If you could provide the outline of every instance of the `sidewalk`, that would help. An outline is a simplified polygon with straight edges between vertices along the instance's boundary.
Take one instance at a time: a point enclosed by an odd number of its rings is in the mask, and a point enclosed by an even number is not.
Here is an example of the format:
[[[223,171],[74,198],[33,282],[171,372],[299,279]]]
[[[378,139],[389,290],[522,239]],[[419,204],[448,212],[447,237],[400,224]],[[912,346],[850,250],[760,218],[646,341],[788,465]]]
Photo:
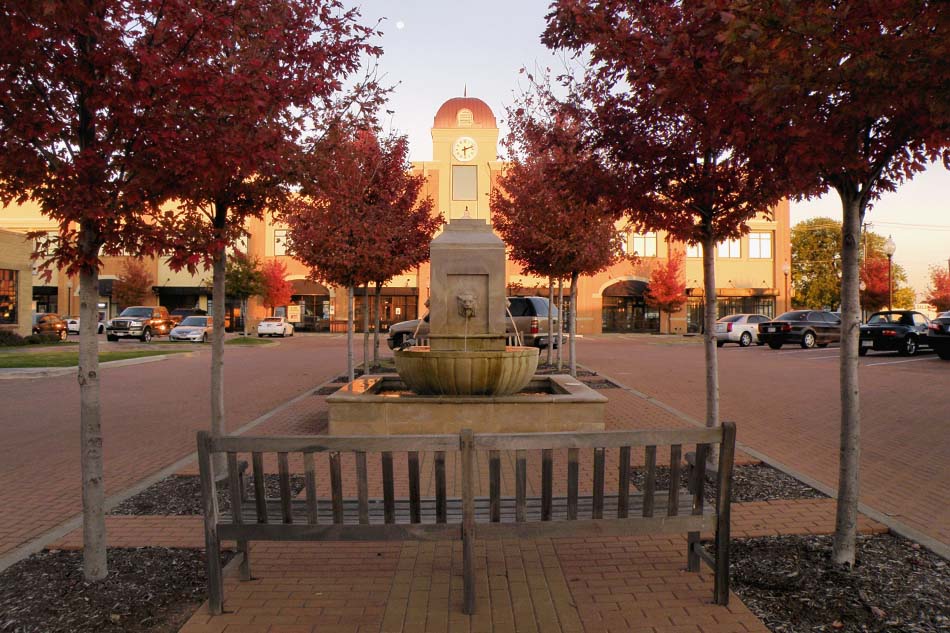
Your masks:
[[[253,581],[241,582],[233,568],[225,579],[225,615],[210,617],[204,604],[181,629],[181,633],[300,632],[390,633],[467,632],[505,633],[518,631],[561,632],[743,633],[768,631],[734,594],[728,608],[711,604],[712,574],[705,566],[699,574],[685,571],[686,542],[682,536],[569,538],[476,543],[477,614],[468,617],[461,612],[461,544],[449,542],[351,543],[254,543],[251,555]],[[832,533],[835,501],[828,499],[733,504],[732,533],[735,538],[767,535]],[[147,517],[111,516],[106,520],[112,547],[130,547],[148,545],[201,547],[203,542],[201,517]],[[683,427],[688,424],[662,405],[621,389],[609,389],[607,412],[608,429]],[[314,396],[298,400],[250,431],[255,434],[325,433],[326,397]],[[76,530],[51,548],[81,548],[81,533]],[[866,533],[887,531],[882,525],[861,516],[860,531]],[[371,469],[370,491],[380,486],[377,473]],[[739,463],[755,463],[752,457],[739,453]],[[194,474],[194,465],[182,469],[181,474]],[[301,465],[291,462],[292,471],[302,472]]]

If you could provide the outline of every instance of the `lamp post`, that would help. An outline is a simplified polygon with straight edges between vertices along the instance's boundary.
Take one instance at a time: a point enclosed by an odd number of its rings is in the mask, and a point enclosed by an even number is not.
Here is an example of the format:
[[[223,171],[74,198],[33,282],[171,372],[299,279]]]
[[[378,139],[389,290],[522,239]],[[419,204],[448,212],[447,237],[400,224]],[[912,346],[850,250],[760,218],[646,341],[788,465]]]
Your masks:
[[[890,235],[884,244],[883,249],[888,259],[888,310],[892,310],[892,258],[896,250],[896,245]]]
[[[786,312],[790,310],[789,280],[791,269],[789,262],[785,261],[783,265],[782,270],[784,274],[785,286],[785,310]]]

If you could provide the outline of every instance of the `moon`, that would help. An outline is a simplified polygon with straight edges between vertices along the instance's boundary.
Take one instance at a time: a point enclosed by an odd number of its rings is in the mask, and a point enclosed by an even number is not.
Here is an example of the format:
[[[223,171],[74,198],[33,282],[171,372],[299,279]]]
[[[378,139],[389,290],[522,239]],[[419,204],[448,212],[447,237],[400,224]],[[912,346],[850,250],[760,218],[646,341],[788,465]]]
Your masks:
[[[405,28],[405,24],[404,21],[400,20],[395,23],[395,26],[397,30],[401,30]]]

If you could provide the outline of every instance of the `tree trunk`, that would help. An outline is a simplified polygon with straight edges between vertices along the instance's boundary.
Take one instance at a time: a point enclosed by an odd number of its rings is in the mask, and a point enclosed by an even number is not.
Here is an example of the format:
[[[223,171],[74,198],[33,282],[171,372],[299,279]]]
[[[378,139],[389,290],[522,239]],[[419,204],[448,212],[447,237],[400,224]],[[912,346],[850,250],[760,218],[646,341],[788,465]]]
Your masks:
[[[354,302],[354,288],[351,284],[347,289],[348,293],[347,320],[347,366],[348,378],[350,382],[355,381],[354,358],[354,321],[355,317]]]
[[[715,324],[717,317],[717,306],[715,264],[715,243],[712,233],[711,221],[706,228],[706,235],[703,240],[704,300],[704,346],[706,370],[706,426],[710,428],[719,426],[719,393],[717,348],[715,334]],[[718,463],[718,451],[713,447],[708,453],[710,465]]]
[[[853,566],[855,559],[855,549],[859,492],[860,452],[860,415],[858,359],[860,315],[859,294],[859,264],[860,232],[865,210],[856,191],[854,196],[847,198],[842,197],[843,217],[842,228],[842,260],[841,299],[842,321],[840,352],[840,390],[841,410],[838,489],[833,557],[834,562]]]
[[[552,354],[555,338],[553,318],[554,298],[554,284],[553,277],[549,277],[548,297],[549,301],[548,306],[548,326],[547,330],[548,334],[548,341],[546,357],[546,364],[550,366],[552,362]],[[560,345],[560,339],[558,338],[558,345]]]
[[[211,437],[220,437],[226,435],[224,405],[224,379],[223,375],[224,357],[226,290],[225,284],[227,253],[223,247],[213,261],[212,276],[212,318],[213,324],[211,342]],[[225,474],[226,463],[224,454],[218,453],[214,455],[213,469],[218,479]]]
[[[374,332],[373,341],[373,368],[379,367],[379,354],[380,338],[379,338],[381,323],[381,298],[382,284],[378,280],[375,284]]]
[[[97,303],[98,289],[98,270],[94,267],[82,267],[79,275],[80,297],[80,338],[78,368],[78,380],[80,391],[82,501],[83,505],[83,567],[84,577],[88,582],[104,579],[107,575],[106,530],[104,516],[104,493],[100,395],[98,343],[97,331],[98,323]],[[94,243],[89,227],[80,229],[79,248],[85,254],[97,254],[99,249]]]
[[[557,330],[558,330],[559,344],[557,350],[557,370],[559,374],[563,369],[562,354],[563,346],[561,343],[561,339],[563,332],[564,323],[563,300],[563,278],[558,278],[558,309],[560,317]]]
[[[247,336],[247,322],[248,314],[247,316],[248,297],[246,296],[242,298],[241,304],[242,324],[242,336],[245,337]]]
[[[363,331],[363,362],[362,360],[363,375],[369,374],[369,350],[370,334],[369,330],[370,316],[368,287],[368,283],[363,283],[364,296]]]
[[[569,350],[570,358],[570,375],[576,378],[577,374],[576,359],[576,324],[577,316],[576,312],[577,308],[577,284],[579,275],[575,270],[571,275],[570,300],[570,313],[569,334],[570,346]]]

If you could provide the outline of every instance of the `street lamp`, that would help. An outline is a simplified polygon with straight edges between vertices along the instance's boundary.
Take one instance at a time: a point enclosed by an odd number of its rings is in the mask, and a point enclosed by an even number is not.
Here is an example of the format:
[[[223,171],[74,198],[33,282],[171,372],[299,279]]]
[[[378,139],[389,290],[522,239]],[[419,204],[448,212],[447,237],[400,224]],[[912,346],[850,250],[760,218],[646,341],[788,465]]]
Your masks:
[[[884,244],[883,249],[888,259],[888,310],[892,310],[892,258],[896,250],[896,245],[890,235]]]
[[[786,313],[790,308],[789,283],[789,277],[791,270],[789,262],[785,261],[783,265],[782,270],[784,274],[785,282],[785,291]]]

